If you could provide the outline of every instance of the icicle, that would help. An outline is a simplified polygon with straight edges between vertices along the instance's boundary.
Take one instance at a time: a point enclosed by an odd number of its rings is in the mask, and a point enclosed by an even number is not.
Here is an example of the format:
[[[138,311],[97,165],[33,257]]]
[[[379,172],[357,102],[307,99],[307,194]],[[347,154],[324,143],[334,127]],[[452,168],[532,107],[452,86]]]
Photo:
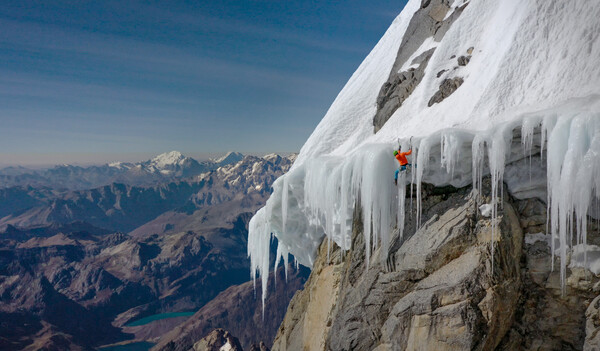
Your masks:
[[[548,172],[549,206],[551,213],[551,229],[553,238],[558,235],[560,245],[559,250],[561,262],[561,283],[564,294],[566,275],[566,256],[573,239],[574,232],[577,232],[576,243],[582,245],[584,252],[584,266],[587,259],[586,248],[585,244],[587,240],[587,217],[593,195],[598,196],[598,188],[600,181],[600,114],[591,115],[586,114],[572,117],[561,116],[553,129],[548,141]]]
[[[454,132],[449,130],[442,132],[441,137],[441,167],[446,169],[447,173],[451,175],[452,178],[454,178],[454,171],[458,162],[460,158],[461,149],[462,145],[462,140],[457,132]]]
[[[492,270],[494,265],[494,257],[495,237],[497,228],[498,202],[502,202],[503,182],[504,169],[506,161],[507,145],[509,145],[512,135],[512,131],[509,127],[504,129],[500,128],[497,132],[493,134],[490,149],[488,152],[489,156],[490,172],[492,176],[492,224],[492,240],[491,244],[492,254]]]
[[[288,279],[288,269],[289,251],[285,245],[280,241],[278,241],[277,251],[275,264],[274,267],[274,271],[277,271],[278,266],[281,261],[282,257],[283,259],[285,278],[286,283]],[[276,273],[274,276],[274,283],[276,286],[277,277]]]
[[[274,267],[274,272],[276,272],[280,261],[282,257],[282,243],[280,242],[278,242]],[[276,288],[277,280],[277,276],[278,275],[274,274],[274,284]]]
[[[286,247],[282,252],[283,257],[284,261],[284,271],[286,283],[288,282],[288,273],[289,255],[289,251]]]
[[[256,213],[249,223],[248,250],[248,255],[250,256],[251,278],[255,283],[257,270],[259,272],[261,279],[262,297],[263,319],[264,317],[264,311],[269,271],[270,248],[271,234],[270,223],[266,221],[265,216],[268,211],[265,207]]]
[[[413,162],[413,164],[411,172],[411,176],[410,195],[410,209],[411,217],[412,219],[413,207],[413,201],[414,187],[416,180],[416,170],[417,166],[416,162]],[[418,150],[419,152],[418,147],[414,147],[416,148],[413,148],[413,160],[417,160]]]
[[[418,150],[417,158],[416,177],[417,201],[417,228],[421,228],[422,195],[421,186],[422,188],[423,171],[427,168],[429,159],[429,154],[431,145],[428,137],[421,140]]]
[[[352,230],[352,226],[354,207],[357,201],[357,200],[353,193],[351,179],[352,181],[353,167],[346,162],[341,169],[339,177],[340,185],[340,214],[339,212],[340,221],[341,251],[349,249],[351,241]]]
[[[586,152],[579,168],[575,182],[574,194],[573,192],[578,235],[578,240],[577,244],[583,245],[584,255],[584,267],[587,267],[587,224],[588,214],[594,197],[600,198],[600,131],[588,128],[589,147]]]
[[[521,141],[523,152],[523,157],[531,157],[533,146],[533,137],[535,129],[540,126],[540,117],[532,117],[528,116],[523,119],[521,126]]]
[[[547,116],[542,119],[541,133],[540,152],[540,157],[543,162],[543,154],[545,143],[546,145],[547,138],[549,134],[555,126],[557,118],[556,115],[549,115],[551,116]]]
[[[281,206],[282,218],[282,234],[284,234],[285,236],[286,230],[286,226],[288,209],[289,199],[288,201],[289,195],[289,182],[287,177],[283,177],[282,196]]]
[[[392,154],[392,148],[382,148],[376,145],[366,145],[362,153],[356,157],[356,162],[360,165],[359,169],[354,169],[355,173],[360,174],[360,180],[353,183],[356,190],[359,189],[363,213],[364,238],[365,242],[367,265],[368,266],[370,258],[370,249],[381,245],[383,253],[382,257],[386,257],[389,244],[392,224],[396,221],[395,214],[396,213],[395,204],[391,195],[395,193],[393,178],[394,171],[397,163]],[[386,196],[381,196],[381,194],[389,194]]]
[[[485,151],[486,139],[484,134],[477,134],[474,138],[472,144],[472,180],[473,188],[476,189],[478,194],[482,195],[482,181],[483,177],[484,165]]]
[[[535,128],[539,127],[540,125],[541,118],[538,116],[533,117],[529,116],[524,118],[522,122],[521,129],[521,145],[522,143],[523,156],[529,158],[529,172],[530,184],[532,180],[532,160],[533,144],[534,140],[533,139]]]
[[[566,201],[560,198],[565,192],[560,189],[561,171],[562,165],[567,149],[570,131],[571,119],[565,118],[558,121],[550,134],[548,139],[547,158],[547,172],[549,200],[548,203],[548,212],[550,215],[550,223],[552,239],[551,249],[552,253],[552,268],[554,268],[555,238],[558,236],[560,243],[561,273],[561,285],[564,279],[564,272],[562,267],[565,266],[566,256],[566,217],[564,219],[564,224],[560,227],[565,231],[565,235],[559,234],[559,206],[567,206]],[[566,211],[560,211],[565,213],[566,216]]]
[[[407,185],[406,174],[402,173],[398,180],[398,190],[397,221],[397,226],[399,233],[400,238],[403,239],[404,235],[405,217],[405,211],[406,189]]]

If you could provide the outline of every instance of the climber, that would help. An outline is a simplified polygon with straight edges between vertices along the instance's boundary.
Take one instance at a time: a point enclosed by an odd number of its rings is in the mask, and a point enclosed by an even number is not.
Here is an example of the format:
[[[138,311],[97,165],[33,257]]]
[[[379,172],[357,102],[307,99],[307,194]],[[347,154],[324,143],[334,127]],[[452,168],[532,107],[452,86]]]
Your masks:
[[[395,179],[394,179],[396,186],[397,184],[398,176],[399,172],[404,171],[406,170],[407,166],[411,166],[406,157],[406,156],[411,154],[412,152],[412,148],[410,148],[408,152],[401,152],[401,147],[399,146],[397,151],[394,151],[394,155],[395,157],[398,161],[400,165],[398,169],[395,172]]]

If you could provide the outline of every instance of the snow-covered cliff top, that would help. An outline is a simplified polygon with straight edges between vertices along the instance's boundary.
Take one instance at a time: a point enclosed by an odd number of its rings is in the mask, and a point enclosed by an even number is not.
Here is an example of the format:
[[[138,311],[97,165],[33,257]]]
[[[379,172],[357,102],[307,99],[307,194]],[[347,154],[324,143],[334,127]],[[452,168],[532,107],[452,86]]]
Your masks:
[[[526,1],[454,0],[447,16],[465,3],[469,3],[439,43],[432,40],[415,51],[411,58],[432,47],[436,48],[426,68],[423,79],[414,91],[377,134],[373,133],[372,121],[376,111],[376,100],[381,87],[388,78],[409,23],[421,5],[421,0],[410,0],[402,12],[394,21],[380,41],[352,76],[301,150],[296,166],[311,157],[329,154],[343,155],[365,143],[380,142],[394,142],[398,138],[427,135],[438,130],[451,127],[484,130],[497,123],[513,119],[518,111],[533,111],[550,107],[575,97],[584,97],[594,94],[600,95],[600,21],[600,3],[586,0],[562,1],[530,0]],[[461,77],[465,81],[454,93],[441,102],[428,107],[428,102],[445,78]],[[468,48],[473,48],[470,61],[466,66],[458,66],[457,58],[467,53]],[[446,71],[438,77],[438,72]]]

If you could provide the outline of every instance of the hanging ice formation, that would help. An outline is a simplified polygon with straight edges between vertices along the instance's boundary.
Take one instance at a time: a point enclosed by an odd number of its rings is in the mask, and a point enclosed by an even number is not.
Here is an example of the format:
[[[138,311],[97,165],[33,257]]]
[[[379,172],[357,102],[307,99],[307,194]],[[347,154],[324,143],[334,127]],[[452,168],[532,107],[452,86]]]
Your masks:
[[[252,279],[259,272],[262,280],[263,304],[266,294],[269,265],[269,248],[272,234],[278,238],[276,266],[282,257],[287,261],[288,253],[292,253],[300,264],[312,267],[318,246],[325,236],[345,250],[350,250],[353,218],[355,205],[361,205],[367,266],[373,249],[380,246],[386,256],[392,230],[396,227],[402,234],[404,223],[405,194],[407,182],[414,182],[417,194],[417,222],[420,223],[421,199],[421,183],[426,182],[437,186],[452,185],[460,188],[471,184],[481,192],[482,177],[491,173],[492,185],[491,204],[492,210],[493,236],[497,235],[496,218],[502,205],[503,184],[507,184],[509,192],[517,198],[538,197],[547,202],[550,221],[549,230],[553,237],[558,239],[558,247],[552,242],[553,262],[555,250],[559,251],[561,280],[564,286],[568,250],[574,245],[585,245],[587,233],[586,223],[593,201],[600,201],[600,113],[597,109],[575,108],[571,105],[567,107],[518,116],[510,122],[506,122],[486,131],[447,129],[414,141],[413,159],[418,165],[411,175],[401,174],[397,188],[392,179],[398,164],[392,154],[394,143],[368,144],[362,145],[345,157],[329,156],[311,159],[297,165],[273,184],[273,193],[265,206],[250,221],[248,251],[251,260]],[[531,156],[538,153],[544,157],[543,163],[532,164]],[[406,140],[402,144],[403,150],[409,146]],[[547,172],[547,182],[542,182]]]

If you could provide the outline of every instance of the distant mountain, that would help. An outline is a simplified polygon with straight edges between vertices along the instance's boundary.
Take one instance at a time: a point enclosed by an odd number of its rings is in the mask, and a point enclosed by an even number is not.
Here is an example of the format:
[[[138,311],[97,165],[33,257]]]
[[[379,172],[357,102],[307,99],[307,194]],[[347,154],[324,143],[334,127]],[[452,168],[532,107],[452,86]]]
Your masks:
[[[252,212],[257,211],[259,203],[264,203],[270,194],[273,181],[291,167],[294,157],[274,157],[264,158],[252,156],[245,156],[239,162],[221,167],[216,170],[197,177],[194,182],[206,182],[199,189],[192,194],[183,206],[165,212],[132,231],[131,236],[142,236],[157,233],[162,233],[191,230],[198,228],[209,228],[217,226],[219,222],[230,217],[232,213],[240,209]]]
[[[21,166],[9,166],[11,167],[7,167],[0,169],[0,175],[15,176],[23,174],[32,172],[32,170]]]
[[[170,152],[159,155],[148,161],[139,164],[138,166],[142,168],[146,172],[152,174],[159,174],[164,176],[185,178],[197,175],[210,169],[210,165],[208,163],[202,164],[190,157],[186,157],[177,151]]]
[[[176,151],[171,151],[157,156],[147,161],[136,163],[114,162],[99,166],[93,166],[85,167],[69,165],[58,165],[48,169],[34,170],[18,166],[0,169],[0,188],[19,186],[47,187],[55,189],[74,190],[81,190],[90,189],[114,183],[120,183],[135,186],[149,186],[171,181],[181,180],[199,175],[233,163],[239,162],[243,157],[242,153],[230,152],[218,159],[199,162],[191,157],[187,157]]]
[[[279,157],[262,158],[253,156],[244,156],[238,163],[226,164],[237,157],[231,157],[218,163],[211,161],[213,169],[218,164],[224,165],[214,170],[180,180],[168,181],[151,186],[137,186],[119,183],[114,183],[92,189],[60,192],[44,188],[36,189],[31,186],[0,189],[0,229],[9,225],[21,228],[79,221],[86,222],[96,227],[114,231],[128,232],[145,225],[141,230],[136,230],[136,233],[145,232],[162,233],[165,226],[188,230],[191,224],[177,225],[183,222],[188,223],[189,219],[180,219],[191,215],[198,210],[208,211],[209,208],[227,201],[233,209],[239,207],[249,211],[256,210],[256,203],[263,203],[270,192],[270,187],[273,181],[288,170],[292,163],[291,158]],[[139,169],[153,169],[153,172],[170,172],[183,174],[188,170],[202,165],[191,159],[175,153],[168,153],[131,168],[126,172],[139,171],[146,175],[151,173]],[[228,215],[225,208],[220,214],[214,214],[219,221]],[[171,218],[166,222],[165,217],[181,217],[176,220]],[[192,216],[195,224],[199,220]]]
[[[225,156],[218,158],[213,161],[215,164],[219,165],[219,167],[234,163],[236,163],[242,160],[244,156],[244,155],[238,152],[228,152]]]

